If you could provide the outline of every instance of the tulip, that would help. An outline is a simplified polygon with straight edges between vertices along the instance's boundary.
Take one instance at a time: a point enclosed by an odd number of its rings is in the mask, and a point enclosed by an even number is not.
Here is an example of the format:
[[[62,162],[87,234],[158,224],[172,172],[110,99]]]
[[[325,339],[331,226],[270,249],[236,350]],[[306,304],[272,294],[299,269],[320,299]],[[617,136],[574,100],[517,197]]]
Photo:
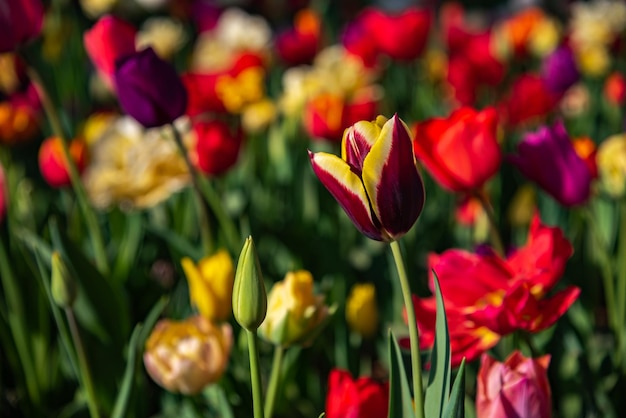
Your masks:
[[[135,39],[137,31],[134,27],[125,21],[114,16],[108,15],[99,19],[97,23],[89,30],[85,32],[83,39],[84,45],[87,53],[92,62],[109,87],[113,88],[114,81],[113,78],[116,66],[115,63],[119,59],[132,54],[136,52],[135,43]]]
[[[620,72],[615,72],[610,74],[605,81],[603,91],[605,99],[611,104],[617,106],[623,104],[626,98],[626,78]]]
[[[187,256],[180,261],[189,283],[189,290],[191,303],[195,306],[201,315],[212,321],[225,321],[230,317],[231,311],[232,294],[234,279],[234,266],[230,256],[225,250],[220,250],[216,254],[203,258],[196,264]]]
[[[508,95],[500,105],[501,111],[505,116],[504,118],[509,125],[514,127],[538,119],[544,119],[550,112],[554,110],[560,99],[560,95],[553,92],[548,89],[543,79],[539,75],[525,73],[519,76],[513,83],[510,91]]]
[[[584,160],[578,156],[562,122],[558,122],[551,127],[545,126],[534,133],[529,133],[524,136],[522,142],[518,144],[517,155],[511,156],[510,161],[527,177],[535,182],[560,203],[565,206],[574,206],[582,204],[587,201],[591,193],[591,186],[592,176]]]
[[[342,45],[349,54],[360,59],[364,67],[369,68],[375,67],[377,63],[379,51],[374,38],[369,34],[364,25],[364,24],[357,19],[346,26],[342,34]]]
[[[162,320],[157,323],[146,343],[143,359],[147,372],[156,383],[169,391],[186,395],[198,394],[204,387],[219,380],[227,366],[232,345],[232,329],[228,323],[218,326],[202,316],[194,316],[182,321]]]
[[[598,171],[596,158],[597,152],[597,148],[595,143],[590,137],[584,136],[582,137],[574,138],[572,142],[575,151],[580,158],[584,161],[587,166],[592,177],[592,179],[596,179],[598,176]]]
[[[580,75],[577,68],[573,53],[570,48],[566,46],[562,46],[545,58],[542,67],[542,78],[548,89],[554,93],[559,94],[563,93],[580,79]]]
[[[327,153],[309,153],[313,170],[322,183],[339,203],[358,229],[369,238],[380,241],[393,241],[405,234],[414,224],[423,208],[425,196],[422,180],[418,172],[411,150],[411,136],[408,128],[396,114],[390,120],[380,116],[373,122],[360,121],[346,130],[343,137],[341,158]]]
[[[389,397],[387,385],[369,377],[362,377],[355,379],[351,377],[349,372],[338,369],[334,369],[329,373],[328,390],[326,399],[325,418],[377,418],[386,417],[388,412]]]
[[[276,41],[276,50],[282,61],[291,66],[306,64],[311,62],[320,48],[321,32],[321,27],[320,17],[312,10],[306,9],[301,11],[295,16],[293,29],[284,32],[278,35]]]
[[[147,128],[157,127],[171,123],[176,119],[184,114],[187,106],[187,93],[182,82],[173,66],[159,58],[151,47],[122,58],[116,62],[115,83],[119,101],[123,110]]]
[[[573,252],[572,246],[559,228],[542,225],[537,215],[532,219],[527,243],[504,260],[492,251],[475,253],[454,249],[448,250],[440,254],[431,254],[428,260],[429,270],[434,270],[438,277],[446,309],[450,339],[453,366],[458,366],[463,358],[472,361],[497,344],[502,337],[518,330],[533,333],[549,328],[565,313],[578,297],[580,289],[574,286],[568,286],[548,297],[548,293],[553,289],[564,272],[566,263]],[[423,298],[414,297],[416,316],[420,330],[420,346],[427,348],[434,345],[436,306],[435,297]],[[433,278],[431,274],[430,287],[434,289]]]
[[[324,325],[331,311],[324,303],[324,296],[313,294],[313,278],[310,272],[303,270],[287,273],[283,281],[275,283],[268,296],[267,317],[258,329],[261,337],[277,345],[285,346],[308,343]]]
[[[236,272],[232,298],[233,313],[236,320],[242,327],[248,331],[255,332],[264,320],[267,312],[267,296],[260,266],[253,239],[250,235],[245,242],[239,257]]]
[[[411,7],[397,14],[388,14],[381,10],[374,8],[366,9],[359,18],[363,23],[370,36],[375,39],[377,48],[380,52],[395,60],[404,61],[411,61],[416,59],[422,52],[426,44],[431,24],[430,12]]]
[[[547,375],[547,371],[551,356],[547,355],[537,358],[525,358],[519,351],[515,351],[502,364],[484,353],[481,359],[481,365],[478,373],[476,407],[478,418],[550,418],[552,410],[551,403],[551,392]]]
[[[626,134],[617,134],[606,139],[599,145],[596,158],[602,190],[611,196],[617,198],[624,196],[626,189]]]
[[[0,53],[13,51],[23,44],[39,36],[42,29],[44,14],[44,8],[40,0],[12,0],[10,1],[3,1],[0,7]]]
[[[10,95],[6,101],[0,103],[0,142],[6,144],[11,144],[18,143],[32,139],[39,130],[39,122],[41,115],[41,102],[35,86],[31,83],[22,91],[17,91]]]
[[[66,160],[62,147],[61,139],[57,137],[52,137],[45,140],[40,147],[38,157],[40,170],[43,177],[50,186],[57,188],[68,186],[71,182]],[[70,143],[69,150],[71,156],[80,174],[84,170],[87,162],[87,148],[84,141],[76,139]]]
[[[374,336],[378,328],[379,319],[378,314],[378,310],[376,300],[376,291],[374,285],[370,283],[358,284],[353,286],[346,302],[346,320],[350,328],[366,339]]]
[[[439,118],[431,119],[416,125],[416,135],[413,143],[415,155],[442,186],[450,190],[460,192],[470,192],[478,189],[499,170],[501,159],[501,153],[497,138],[497,115],[494,108],[489,108],[479,112],[470,108],[462,108],[452,113],[447,119]]]
[[[234,134],[225,122],[217,120],[211,120],[209,121],[201,121],[194,124],[193,131],[196,137],[195,150],[195,158],[196,166],[204,173],[208,175],[216,176],[224,173],[236,163],[243,138],[243,133],[240,128]]]

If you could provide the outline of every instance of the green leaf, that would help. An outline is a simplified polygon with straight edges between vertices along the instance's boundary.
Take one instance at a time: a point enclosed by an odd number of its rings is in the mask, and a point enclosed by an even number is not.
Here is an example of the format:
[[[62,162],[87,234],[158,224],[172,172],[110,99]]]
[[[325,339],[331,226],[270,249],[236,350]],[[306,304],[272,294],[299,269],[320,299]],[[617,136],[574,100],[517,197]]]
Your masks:
[[[443,418],[463,418],[465,415],[464,411],[465,377],[465,359],[464,357],[458,370],[451,392],[449,400],[443,412]]]
[[[204,255],[201,246],[194,246],[182,237],[170,230],[163,229],[149,225],[145,229],[149,232],[164,240],[172,249],[181,255],[187,256],[195,260],[201,259]]]
[[[135,327],[130,340],[128,348],[128,354],[126,366],[120,390],[118,393],[111,416],[113,418],[121,418],[125,416],[133,386],[132,386],[136,370],[137,356],[139,349],[138,342],[139,336],[143,327],[141,324],[137,324]]]
[[[68,267],[73,268],[74,278],[80,285],[78,295],[73,307],[78,320],[81,325],[93,333],[104,343],[111,342],[117,348],[122,348],[129,334],[130,321],[128,307],[124,297],[123,289],[110,283],[85,256],[79,248],[60,232],[57,224],[53,219],[50,223],[51,238],[55,249],[59,250],[69,262]]]
[[[448,394],[450,386],[451,362],[450,341],[444,304],[437,274],[433,269],[437,313],[436,322],[436,332],[434,345],[431,355],[431,360],[429,380],[425,398],[425,412],[427,417],[441,417],[442,413],[445,409],[448,402]]]
[[[116,284],[123,284],[127,278],[131,269],[137,258],[137,252],[144,236],[143,222],[141,213],[131,213],[124,216],[124,222],[119,227],[121,237],[116,245],[117,251],[115,255],[115,263],[113,268],[112,277]]]
[[[388,347],[390,359],[390,382],[389,411],[388,418],[413,418],[415,417],[409,383],[408,382],[401,351],[395,337],[391,331],[389,331],[389,347]]]

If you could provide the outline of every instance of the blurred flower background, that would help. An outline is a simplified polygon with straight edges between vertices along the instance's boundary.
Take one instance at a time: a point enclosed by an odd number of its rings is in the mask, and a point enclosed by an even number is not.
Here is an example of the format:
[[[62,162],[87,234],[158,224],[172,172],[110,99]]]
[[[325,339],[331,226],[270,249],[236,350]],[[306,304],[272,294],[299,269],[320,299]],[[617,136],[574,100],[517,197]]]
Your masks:
[[[265,321],[258,327],[261,385],[266,396],[265,417],[386,418],[389,408],[388,330],[398,336],[409,364],[409,318],[388,241],[402,249],[426,371],[436,331],[435,273],[438,277],[447,315],[453,369],[466,359],[464,398],[467,417],[622,417],[626,408],[626,64],[626,3],[618,0],[343,1],[305,0],[13,0],[0,3],[0,416],[119,417],[253,417],[253,375],[246,332],[232,315],[237,259],[246,236],[255,237],[247,265],[267,290]]]

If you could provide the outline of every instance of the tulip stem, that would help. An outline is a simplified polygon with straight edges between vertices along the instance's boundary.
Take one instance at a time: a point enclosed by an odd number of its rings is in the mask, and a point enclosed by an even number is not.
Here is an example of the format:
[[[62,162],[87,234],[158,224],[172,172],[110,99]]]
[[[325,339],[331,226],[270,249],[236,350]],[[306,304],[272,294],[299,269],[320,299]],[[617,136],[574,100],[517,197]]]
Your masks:
[[[424,418],[424,398],[422,378],[421,356],[419,346],[419,342],[417,324],[411,291],[400,248],[397,241],[392,241],[390,244],[398,274],[402,291],[407,317],[409,332],[412,369],[412,376],[414,391],[414,402],[416,418]]]
[[[180,133],[172,122],[171,126],[173,133],[174,139],[179,151],[183,158],[188,169],[192,182],[196,204],[198,211],[200,226],[200,232],[204,254],[211,254],[213,249],[213,241],[210,228],[209,221],[208,211],[206,202],[203,197],[202,191],[200,185],[200,177],[195,167],[190,160],[188,154],[187,150],[184,144]]]
[[[624,348],[624,322],[626,319],[626,200],[622,199],[619,203],[619,239],[617,259],[618,261],[617,272],[617,307],[618,311],[616,315],[617,323],[615,328],[617,343],[617,348],[616,352],[618,357],[616,360],[622,362],[622,355]]]
[[[275,347],[273,360],[269,383],[268,388],[266,395],[265,406],[265,418],[271,418],[273,413],[274,405],[276,398],[277,390],[280,378],[280,374],[283,356],[284,354],[284,347],[281,345],[276,345]]]
[[[58,113],[49,96],[42,79],[34,68],[30,66],[27,69],[27,73],[36,88],[53,132],[55,136],[59,138],[62,146],[62,150],[73,189],[76,195],[79,206],[82,213],[88,229],[93,248],[96,265],[99,271],[106,277],[109,272],[109,267],[104,242],[99,224],[95,213],[88,202],[87,195],[78,170],[70,152],[70,146],[69,141],[63,130]]]
[[[77,358],[78,359],[81,381],[86,393],[87,403],[91,418],[99,418],[100,416],[98,410],[94,388],[89,366],[76,320],[75,316],[72,309],[68,307],[65,311],[76,352]]]
[[[256,330],[250,331],[251,330],[246,330],[248,342],[248,348],[250,363],[251,378],[253,402],[254,418],[264,418],[263,402],[262,393],[261,379],[259,367],[259,358],[257,344],[257,334]]]
[[[480,201],[481,205],[487,216],[489,224],[490,239],[494,249],[497,253],[499,255],[503,257],[505,256],[504,246],[499,231],[495,218],[494,210],[484,193],[477,191],[473,193],[474,197]]]

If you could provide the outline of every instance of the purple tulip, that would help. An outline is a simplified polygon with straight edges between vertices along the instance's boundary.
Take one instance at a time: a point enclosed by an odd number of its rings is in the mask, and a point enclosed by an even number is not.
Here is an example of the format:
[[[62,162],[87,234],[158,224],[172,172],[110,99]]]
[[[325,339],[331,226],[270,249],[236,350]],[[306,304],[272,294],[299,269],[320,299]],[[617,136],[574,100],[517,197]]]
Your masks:
[[[542,68],[542,79],[549,90],[558,94],[562,94],[574,84],[578,81],[580,77],[573,54],[570,48],[562,45],[551,54],[545,58]]]
[[[518,145],[517,155],[510,156],[509,161],[513,163],[526,177],[535,182],[549,194],[564,206],[575,206],[583,203],[590,197],[592,176],[584,160],[578,156],[562,122],[558,121],[552,127],[544,126],[534,133],[527,133]]]
[[[411,133],[406,125],[396,115],[388,120],[380,116],[374,122],[360,121],[346,129],[343,137],[341,157],[323,152],[313,153],[309,152],[310,160],[315,174],[342,207],[358,229],[369,238],[380,241],[390,241],[397,240],[413,226],[422,210],[425,197],[423,184],[417,169],[412,152]]]
[[[157,127],[171,123],[176,119],[184,114],[187,106],[187,92],[174,67],[169,63],[159,58],[151,47],[124,57],[116,62],[116,68],[114,76],[119,102],[123,110],[147,128]]]
[[[42,3],[38,0],[5,0],[0,2],[0,53],[8,52],[14,50],[19,46],[39,36],[41,31],[43,22],[44,10]]]

